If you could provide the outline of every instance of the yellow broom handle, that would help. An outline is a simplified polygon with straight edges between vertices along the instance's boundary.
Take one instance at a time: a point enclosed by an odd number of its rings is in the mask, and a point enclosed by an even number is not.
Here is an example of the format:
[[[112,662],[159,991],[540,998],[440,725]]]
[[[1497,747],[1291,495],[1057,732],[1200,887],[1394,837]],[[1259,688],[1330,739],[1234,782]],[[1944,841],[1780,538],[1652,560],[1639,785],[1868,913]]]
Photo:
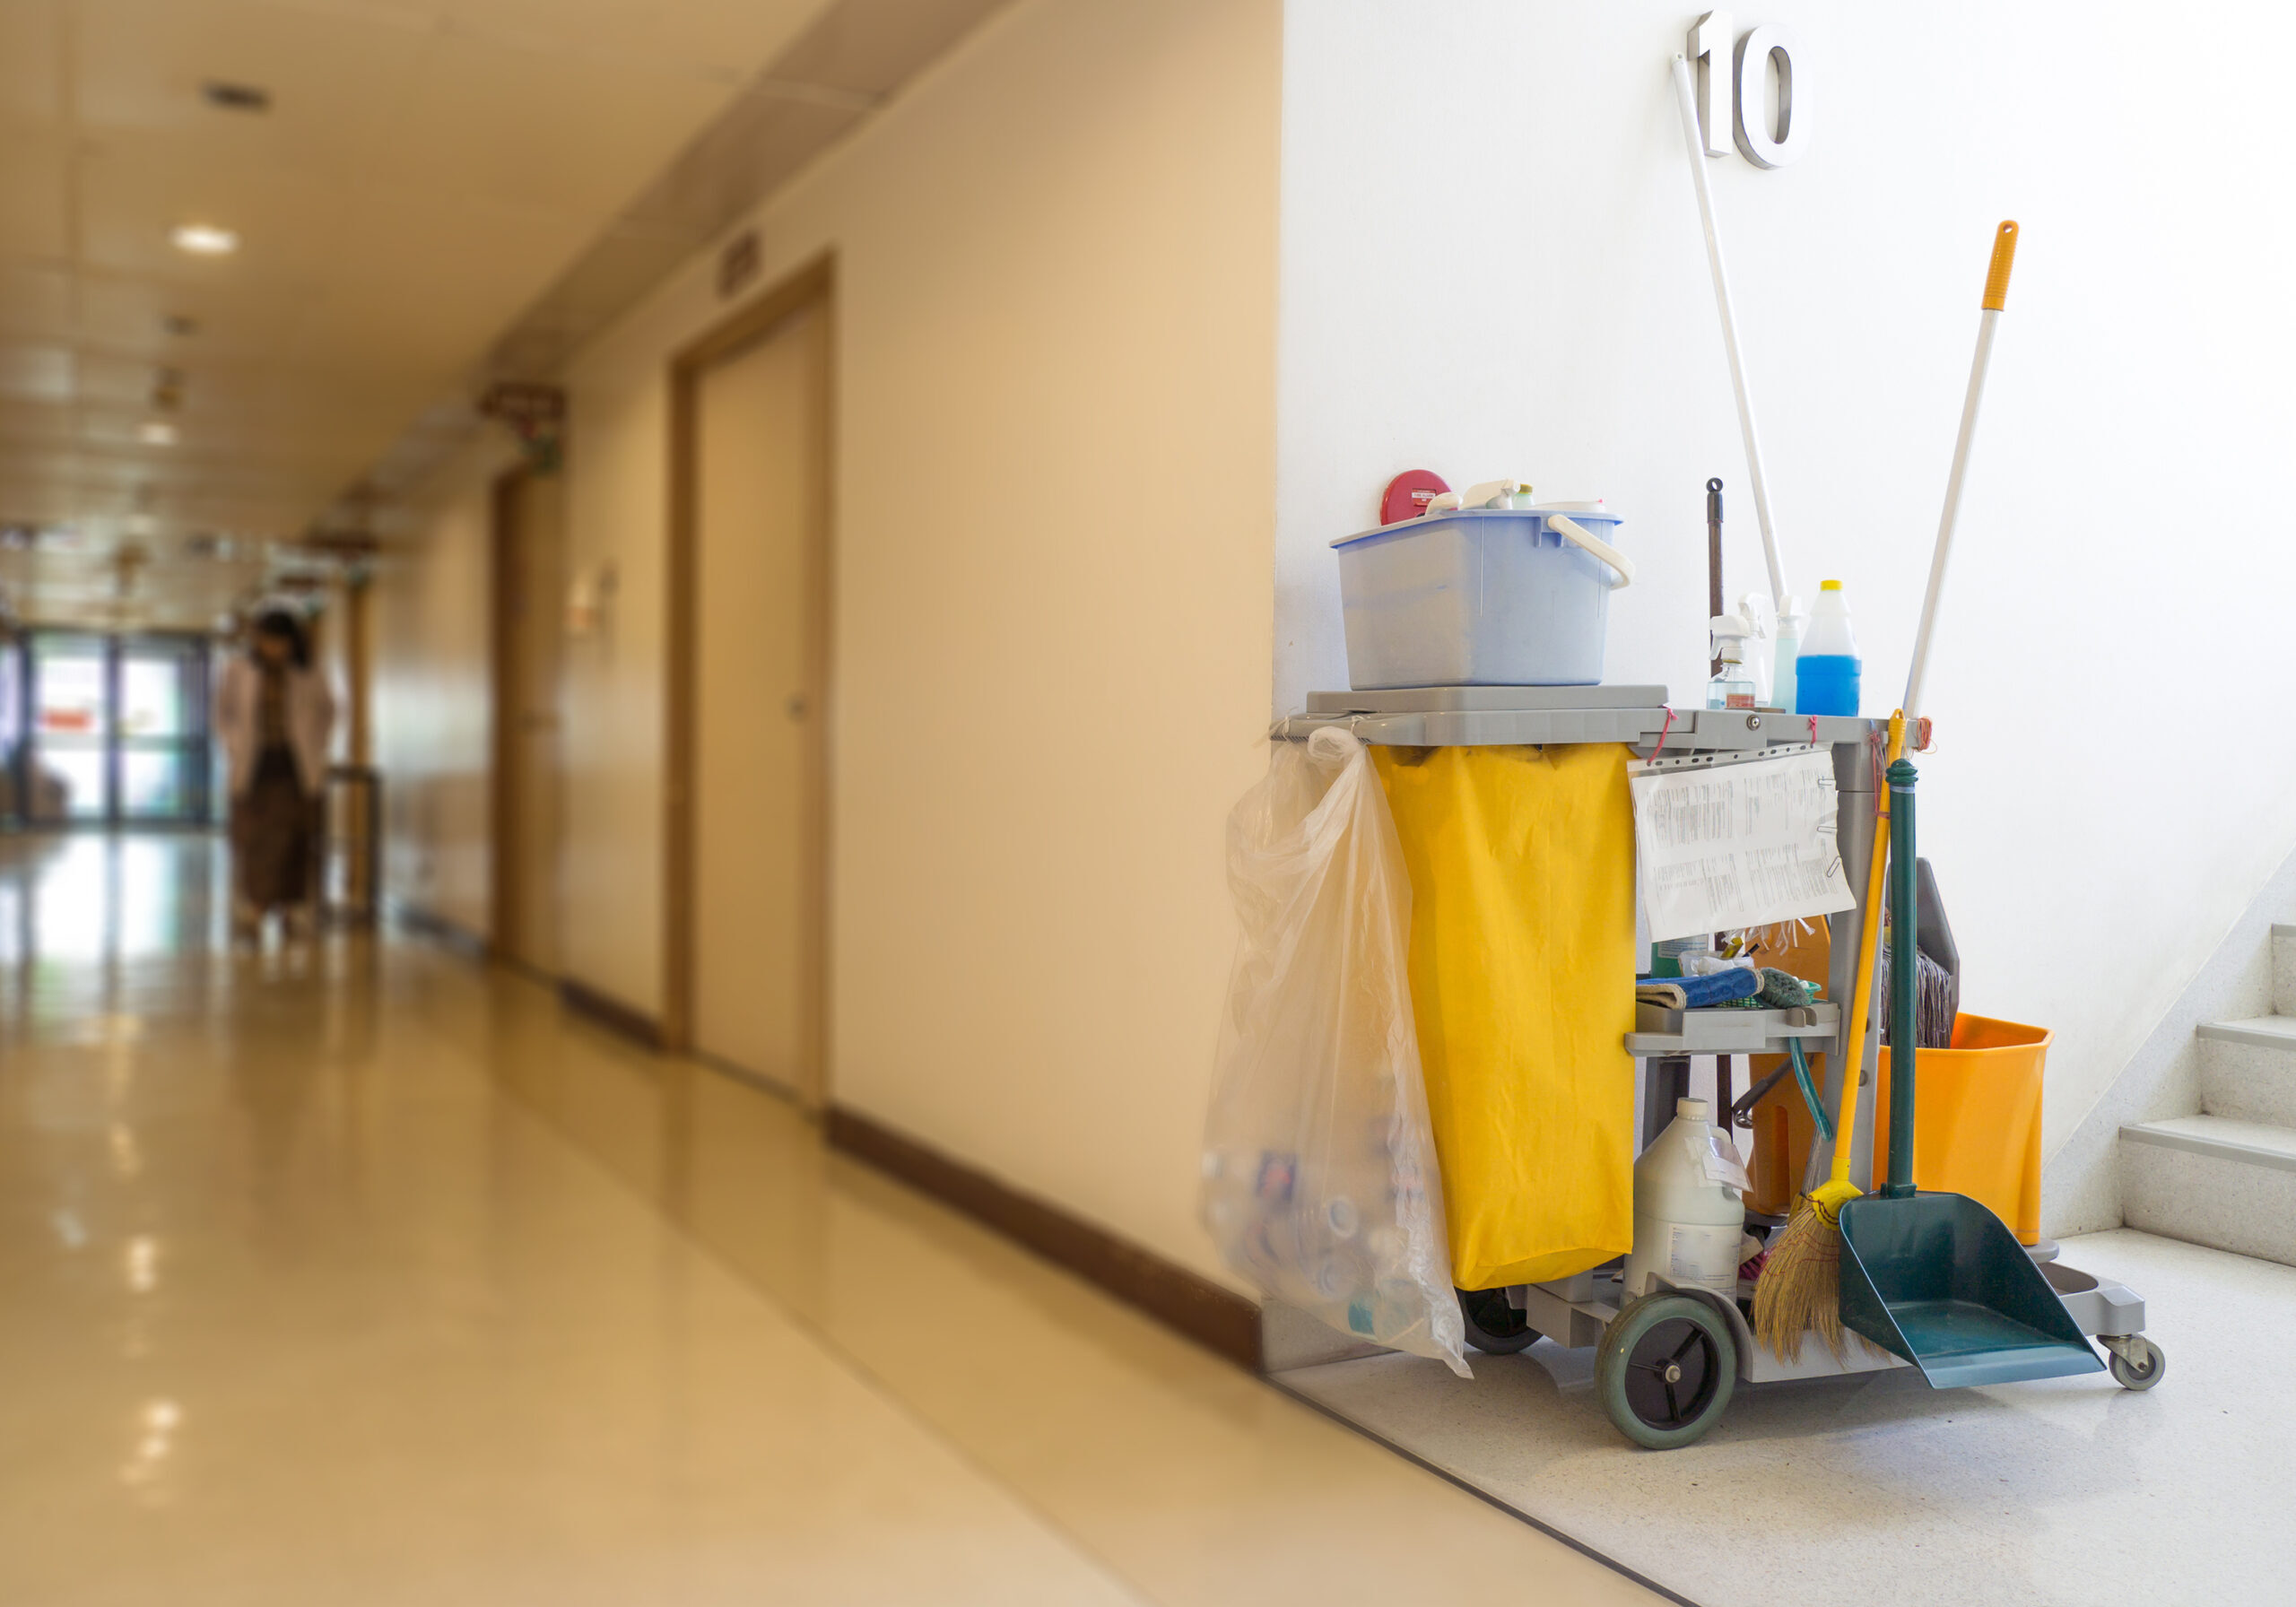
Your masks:
[[[1848,1185],[1859,1088],[1884,893],[1890,816],[1885,788],[1877,794],[1876,820],[1866,897],[1862,911],[1859,958],[1851,1003],[1848,1034],[1843,1056],[1839,1121],[1831,1169],[1831,1183]],[[1904,720],[1901,713],[1892,717],[1888,730],[1888,763],[1893,763],[1903,754]]]

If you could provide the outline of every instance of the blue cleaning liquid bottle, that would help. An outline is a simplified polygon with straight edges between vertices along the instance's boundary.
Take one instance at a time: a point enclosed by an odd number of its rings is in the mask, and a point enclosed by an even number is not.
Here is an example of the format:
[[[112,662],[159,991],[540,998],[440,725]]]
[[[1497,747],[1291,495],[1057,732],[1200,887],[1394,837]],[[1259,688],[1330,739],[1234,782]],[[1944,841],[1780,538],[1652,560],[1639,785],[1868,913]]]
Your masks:
[[[1796,714],[1855,716],[1860,712],[1861,663],[1857,653],[1846,595],[1839,579],[1823,580],[1796,660]]]

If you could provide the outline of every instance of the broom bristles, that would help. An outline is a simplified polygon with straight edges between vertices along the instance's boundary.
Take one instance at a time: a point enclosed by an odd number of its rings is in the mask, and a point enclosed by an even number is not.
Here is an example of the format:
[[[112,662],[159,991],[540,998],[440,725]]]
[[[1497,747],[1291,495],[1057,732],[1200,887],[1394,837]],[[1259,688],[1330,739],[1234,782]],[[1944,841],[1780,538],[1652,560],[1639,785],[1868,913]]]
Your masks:
[[[1804,1334],[1814,1330],[1838,1358],[1842,1353],[1844,1333],[1839,1312],[1840,1236],[1838,1225],[1827,1222],[1805,1196],[1770,1248],[1768,1259],[1756,1282],[1753,1303],[1755,1337],[1784,1362],[1798,1359]]]

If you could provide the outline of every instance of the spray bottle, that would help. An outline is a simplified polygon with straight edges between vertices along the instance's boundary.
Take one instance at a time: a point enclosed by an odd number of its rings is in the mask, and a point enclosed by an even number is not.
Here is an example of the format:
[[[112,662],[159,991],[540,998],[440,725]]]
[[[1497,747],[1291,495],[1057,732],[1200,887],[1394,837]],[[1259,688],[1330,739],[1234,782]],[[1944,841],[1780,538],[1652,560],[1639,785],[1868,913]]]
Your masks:
[[[1772,681],[1772,695],[1768,706],[1791,713],[1795,709],[1797,692],[1797,663],[1802,635],[1807,621],[1798,596],[1788,595],[1779,602]]]
[[[1739,598],[1735,612],[1749,624],[1751,634],[1744,649],[1744,664],[1755,686],[1757,708],[1778,708],[1772,694],[1773,657],[1769,646],[1775,633],[1776,613],[1769,595],[1751,592]]]
[[[1720,666],[1708,684],[1706,707],[1710,709],[1755,709],[1758,706],[1756,685],[1745,664],[1745,642],[1753,633],[1753,627],[1739,613],[1716,615],[1709,622],[1713,656]]]

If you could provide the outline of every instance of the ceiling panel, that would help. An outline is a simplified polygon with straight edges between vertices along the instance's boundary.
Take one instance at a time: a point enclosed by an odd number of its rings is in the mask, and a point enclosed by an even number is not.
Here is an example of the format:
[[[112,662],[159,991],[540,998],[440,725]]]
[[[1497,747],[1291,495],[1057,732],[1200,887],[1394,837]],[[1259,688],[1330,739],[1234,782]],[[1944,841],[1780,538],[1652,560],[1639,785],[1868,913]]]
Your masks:
[[[69,255],[72,243],[68,229],[69,204],[70,143],[61,131],[17,128],[0,133],[0,256],[61,262]]]
[[[243,0],[80,0],[74,44],[78,115],[90,127],[164,135],[193,162],[339,178],[354,175],[401,109],[429,41],[422,31],[349,13],[317,13]],[[203,86],[213,80],[257,87],[271,95],[271,108],[262,114],[219,110],[203,100]]]
[[[694,75],[613,61],[532,54],[474,37],[448,33],[432,42],[415,76],[405,111],[375,154],[374,173],[378,178],[531,208],[574,210],[594,230],[661,165],[661,161],[713,116],[735,86],[711,84]]]
[[[60,72],[63,0],[6,0],[0,4],[0,120],[25,124],[45,124],[59,117],[62,81]]]
[[[0,333],[69,339],[74,330],[74,276],[68,265],[58,263],[36,263],[0,258]]]
[[[338,239],[356,189],[339,181],[289,170],[216,162],[162,134],[107,132],[86,146],[78,161],[82,222],[79,253],[87,265],[193,286],[226,284],[273,290],[320,282],[338,255]],[[243,243],[230,257],[188,256],[170,245],[170,231],[187,222],[219,224],[237,230]]]
[[[346,223],[343,249],[293,352],[300,367],[338,371],[349,365],[373,378],[418,376],[430,385],[467,364],[518,305],[582,244],[588,231],[577,218],[407,189],[373,195]]]
[[[68,346],[17,345],[0,345],[0,395],[48,402],[67,401],[74,395],[76,368],[75,354]]]
[[[178,277],[86,272],[78,280],[76,331],[87,342],[117,349],[135,349],[178,365],[279,357],[293,350],[306,316],[320,299],[317,282],[284,285],[247,281],[222,271]],[[188,317],[195,327],[190,334],[170,334],[167,319]]]
[[[463,28],[514,42],[539,53],[557,53],[637,66],[668,67],[708,74],[732,88],[776,55],[827,6],[828,0],[752,0],[743,4],[631,4],[629,0],[456,0],[441,9]]]

